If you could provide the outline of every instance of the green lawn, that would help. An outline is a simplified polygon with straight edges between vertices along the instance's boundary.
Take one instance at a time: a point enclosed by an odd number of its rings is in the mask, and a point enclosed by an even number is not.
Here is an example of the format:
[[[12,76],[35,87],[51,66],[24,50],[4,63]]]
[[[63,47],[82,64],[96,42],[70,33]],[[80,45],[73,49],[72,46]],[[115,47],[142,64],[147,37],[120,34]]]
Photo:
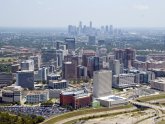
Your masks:
[[[11,62],[17,59],[13,58],[14,57],[2,57],[1,59],[0,57],[0,62]]]
[[[54,123],[68,118],[81,115],[93,113],[101,112],[113,110],[122,109],[126,108],[130,108],[133,106],[131,105],[124,105],[126,106],[121,106],[110,108],[104,108],[106,107],[100,108],[95,108],[97,109],[91,108],[85,109],[77,110],[70,112],[57,116],[56,116],[49,120],[42,123],[43,124],[54,124]]]
[[[139,101],[144,102],[148,101],[161,99],[165,99],[165,94],[157,94],[159,95],[155,95],[143,97],[136,99]]]

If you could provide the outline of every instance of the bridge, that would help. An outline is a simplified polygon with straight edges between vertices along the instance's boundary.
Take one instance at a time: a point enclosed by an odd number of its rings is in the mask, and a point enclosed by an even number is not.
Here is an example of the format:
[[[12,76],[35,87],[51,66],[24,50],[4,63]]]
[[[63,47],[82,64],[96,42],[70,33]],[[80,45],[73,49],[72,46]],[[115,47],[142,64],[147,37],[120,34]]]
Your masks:
[[[155,110],[158,118],[160,118],[164,116],[162,112],[163,111],[165,111],[165,107],[163,107],[151,104],[147,103],[141,102],[130,100],[131,101],[128,101],[134,105],[145,107],[150,108]]]

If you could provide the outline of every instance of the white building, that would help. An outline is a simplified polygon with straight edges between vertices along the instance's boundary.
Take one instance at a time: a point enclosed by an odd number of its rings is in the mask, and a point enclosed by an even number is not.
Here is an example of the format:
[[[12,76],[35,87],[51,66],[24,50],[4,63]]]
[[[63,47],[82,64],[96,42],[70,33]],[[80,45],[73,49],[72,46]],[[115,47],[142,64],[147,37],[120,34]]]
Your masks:
[[[62,81],[56,80],[50,80],[48,85],[49,85],[50,88],[55,89],[64,89],[68,87],[68,83],[67,80],[60,80]]]
[[[113,87],[122,88],[124,88],[134,86],[136,85],[135,80],[135,75],[131,73],[129,73],[127,74],[114,75],[113,78]]]
[[[119,60],[110,60],[109,65],[109,69],[112,70],[113,75],[119,75],[122,71],[122,65],[121,65]]]
[[[29,60],[25,60],[22,62],[21,63],[21,70],[27,70],[34,71],[34,60],[30,59]]]
[[[23,88],[22,88],[19,86],[7,86],[9,87],[4,87],[2,91],[2,101],[5,102],[10,102],[8,103],[15,102],[20,102],[22,99],[22,94]]]
[[[102,106],[109,107],[110,109],[110,107],[119,105],[123,104],[127,104],[128,102],[129,101],[125,98],[119,96],[111,95],[109,96],[101,97],[97,99],[100,103]]]
[[[34,103],[38,103],[47,102],[45,101],[49,100],[49,91],[45,90],[46,91],[40,91],[36,90],[34,91],[30,91],[26,96],[26,102],[29,103],[33,104]]]
[[[96,71],[94,72],[93,85],[93,96],[97,98],[99,97],[106,96],[111,94],[112,86],[112,71],[102,70],[100,71]]]
[[[34,66],[35,70],[39,68],[40,68],[41,64],[41,55],[38,55],[34,56],[30,56],[30,59],[34,61]]]

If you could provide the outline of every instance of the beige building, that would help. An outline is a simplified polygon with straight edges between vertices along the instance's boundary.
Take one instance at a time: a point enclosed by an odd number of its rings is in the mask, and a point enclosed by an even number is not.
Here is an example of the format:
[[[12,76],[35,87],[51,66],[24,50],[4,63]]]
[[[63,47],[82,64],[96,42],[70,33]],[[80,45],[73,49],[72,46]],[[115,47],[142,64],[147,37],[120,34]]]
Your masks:
[[[20,102],[22,99],[22,94],[23,88],[22,88],[19,86],[7,86],[9,87],[4,87],[2,91],[2,101],[5,102],[10,102],[8,103],[15,102]]]
[[[165,78],[159,78],[157,79],[156,79],[152,81],[151,82],[151,88],[156,89],[161,91],[165,91]]]
[[[25,98],[26,98],[26,102],[31,104],[35,103],[39,103],[46,102],[48,99],[49,101],[49,91],[47,90],[42,90],[44,91],[40,90],[32,90],[34,91],[29,91]]]
[[[104,70],[100,70],[102,71],[96,71],[94,72],[93,83],[93,96],[96,98],[110,95],[111,94],[112,86],[112,71]]]

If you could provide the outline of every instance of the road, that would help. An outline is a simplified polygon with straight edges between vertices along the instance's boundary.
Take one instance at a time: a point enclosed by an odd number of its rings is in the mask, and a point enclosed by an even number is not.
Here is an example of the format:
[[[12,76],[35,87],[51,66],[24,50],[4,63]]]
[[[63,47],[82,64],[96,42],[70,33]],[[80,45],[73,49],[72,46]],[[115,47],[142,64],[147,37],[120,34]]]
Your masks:
[[[132,111],[138,109],[136,107],[132,107],[132,108],[123,109],[117,110],[112,110],[104,112],[100,112],[91,114],[88,114],[76,116],[63,120],[60,121],[53,124],[63,124],[70,121],[83,118],[88,117],[97,116],[107,114],[109,114],[121,112],[127,112]],[[46,122],[52,119],[51,117],[50,119],[49,119],[46,121],[40,124],[49,124]]]

